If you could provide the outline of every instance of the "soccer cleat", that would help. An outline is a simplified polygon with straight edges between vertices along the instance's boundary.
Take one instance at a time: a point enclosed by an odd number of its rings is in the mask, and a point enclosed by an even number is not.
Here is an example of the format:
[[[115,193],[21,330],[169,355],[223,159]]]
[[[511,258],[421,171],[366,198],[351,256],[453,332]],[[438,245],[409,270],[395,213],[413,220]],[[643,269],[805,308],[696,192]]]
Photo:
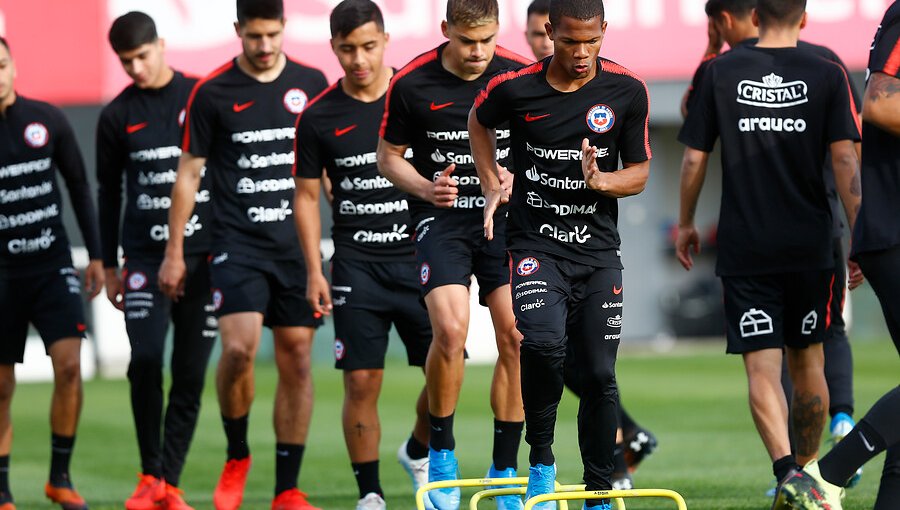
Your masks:
[[[611,481],[612,489],[615,490],[630,490],[634,488],[633,480],[629,473],[622,475],[614,473]]]
[[[7,492],[0,492],[0,510],[16,510],[13,497],[12,497],[11,493]]]
[[[830,423],[830,431],[832,438],[832,443],[836,444],[852,431],[856,424],[852,417],[845,413],[841,412],[836,414],[832,419]],[[855,487],[860,481],[863,471],[863,467],[860,467],[848,481],[845,487],[850,488]]]
[[[623,438],[624,447],[624,456],[629,472],[633,473],[638,467],[641,462],[655,451],[658,446],[657,438],[648,430],[639,427],[626,432]]]
[[[182,496],[183,495],[183,491],[175,486],[171,485],[166,485],[166,491],[165,502],[161,508],[165,510],[195,510],[185,502]]]
[[[504,496],[498,496],[494,498],[498,510],[521,510],[525,507],[520,496],[516,495],[508,495]],[[487,473],[487,478],[512,478],[517,477],[516,469],[510,468],[503,470],[496,470],[493,464],[492,464]],[[513,487],[511,486],[501,486],[493,486],[492,488],[502,488]]]
[[[407,453],[407,439],[400,447],[397,453],[397,457],[399,462],[410,477],[412,481],[414,494],[423,485],[428,483],[429,469],[429,460],[428,456],[421,459],[412,459]]]
[[[356,506],[356,510],[386,510],[386,504],[383,498],[378,493],[370,492],[361,499],[359,499]]]
[[[534,496],[538,495],[551,493],[555,491],[555,487],[556,469],[555,465],[548,466],[543,464],[538,464],[529,468],[529,478],[525,498],[526,501]],[[536,510],[556,510],[557,506],[556,501],[548,501],[532,506]]]
[[[770,495],[774,499],[770,510],[787,510],[790,508],[787,504],[784,495],[782,491],[782,487],[784,483],[798,473],[798,469],[791,468],[781,482],[776,484]],[[769,492],[767,492],[767,496],[769,496]]]
[[[292,488],[282,492],[275,497],[272,503],[271,510],[321,510],[313,506],[307,501],[307,495],[303,492],[296,488]]]
[[[593,506],[587,506],[587,503],[584,503],[582,510],[612,510],[612,503],[607,500],[599,505]]]
[[[156,510],[164,501],[166,497],[166,485],[164,481],[152,475],[142,474],[138,474],[139,482],[136,488],[132,494],[125,502],[125,506],[126,510]]]
[[[247,475],[251,465],[251,456],[241,459],[229,459],[226,463],[213,494],[214,510],[237,510],[242,502],[243,494],[246,483]]]
[[[783,482],[780,492],[789,508],[797,510],[842,510],[841,501],[843,489],[824,480],[820,473],[818,463],[814,458],[803,469]]]
[[[55,503],[59,504],[63,510],[88,510],[88,506],[83,498],[77,492],[73,487],[61,487],[52,485],[49,481],[45,486],[45,496]]]
[[[429,448],[429,482],[451,480],[458,479],[458,462],[455,456],[454,450],[443,449],[439,451]],[[442,488],[429,491],[424,497],[427,501],[426,506],[430,505],[436,510],[458,510],[460,505],[460,488],[455,487],[453,488]]]

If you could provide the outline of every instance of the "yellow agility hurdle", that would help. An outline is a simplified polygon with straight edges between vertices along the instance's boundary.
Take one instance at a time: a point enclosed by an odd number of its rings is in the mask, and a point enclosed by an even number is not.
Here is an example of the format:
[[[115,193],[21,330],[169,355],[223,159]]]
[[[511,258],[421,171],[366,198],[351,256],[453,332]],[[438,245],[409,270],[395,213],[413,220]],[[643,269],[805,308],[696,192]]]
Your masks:
[[[428,492],[432,490],[444,488],[456,488],[479,487],[496,486],[517,485],[524,486],[519,488],[497,489],[490,490],[521,490],[523,495],[528,482],[528,477],[514,477],[512,478],[496,478],[462,479],[430,482],[420,487],[417,491],[415,497],[415,501],[417,510],[425,510],[424,499],[424,495]],[[564,501],[561,505],[561,510],[569,510],[567,505]],[[562,486],[557,481],[556,486],[558,491]]]
[[[528,488],[522,487],[488,489],[477,492],[470,498],[470,510],[477,510],[478,503],[484,499],[508,495],[524,495]],[[578,491],[584,491],[585,484],[575,485],[561,485],[557,484],[557,492]],[[614,501],[618,510],[626,510],[625,503],[622,498],[615,498]],[[568,506],[566,501],[561,501],[560,506],[561,510],[567,510]]]
[[[537,495],[529,499],[525,503],[524,510],[532,510],[536,504],[544,502],[557,500],[561,502],[568,500],[576,500],[607,498],[611,499],[635,497],[653,497],[668,498],[674,500],[678,510],[687,510],[686,504],[682,496],[675,491],[664,489],[632,489],[628,490],[611,490],[589,491],[556,492],[547,494]]]

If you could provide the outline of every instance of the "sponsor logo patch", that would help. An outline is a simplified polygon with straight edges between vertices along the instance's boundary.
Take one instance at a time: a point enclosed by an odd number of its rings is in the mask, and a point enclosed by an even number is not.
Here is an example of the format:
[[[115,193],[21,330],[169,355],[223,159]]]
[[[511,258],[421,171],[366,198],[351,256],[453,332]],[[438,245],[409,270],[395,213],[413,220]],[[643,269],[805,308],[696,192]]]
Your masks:
[[[761,335],[770,334],[774,332],[772,318],[762,310],[752,308],[745,312],[742,316],[739,323],[742,338],[757,336]]]

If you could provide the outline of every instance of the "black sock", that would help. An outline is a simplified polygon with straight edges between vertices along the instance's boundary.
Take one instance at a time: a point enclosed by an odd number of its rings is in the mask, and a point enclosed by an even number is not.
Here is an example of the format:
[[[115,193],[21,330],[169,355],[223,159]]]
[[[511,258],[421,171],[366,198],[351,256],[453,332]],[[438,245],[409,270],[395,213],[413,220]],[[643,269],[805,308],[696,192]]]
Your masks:
[[[621,404],[618,407],[618,411],[619,425],[623,430],[623,434],[627,435],[638,429],[640,427],[638,425],[627,412]]]
[[[429,413],[429,418],[431,429],[430,439],[429,441],[431,449],[436,451],[447,450],[455,450],[455,439],[453,435],[453,428],[454,414],[444,417],[437,417]]]
[[[50,479],[51,484],[58,487],[71,487],[71,482],[69,476],[69,465],[75,440],[75,436],[63,436],[52,434],[51,441],[51,448],[52,452],[51,456]]]
[[[276,496],[283,492],[297,487],[297,481],[299,476],[305,445],[296,444],[276,443],[276,479],[275,492]]]
[[[517,456],[522,433],[524,426],[524,422],[511,422],[501,421],[494,418],[493,450],[492,457],[494,468],[500,471],[511,468],[517,470]]]
[[[351,465],[358,484],[360,499],[370,493],[376,493],[383,497],[383,490],[380,484],[379,473],[379,460],[361,463],[352,463]]]
[[[406,453],[410,458],[415,460],[420,459],[427,457],[428,453],[428,445],[423,444],[419,441],[412,435],[411,435],[406,445]]]
[[[628,470],[627,463],[624,456],[624,444],[616,444],[614,451],[613,462],[613,475],[623,476],[628,474]]]
[[[555,462],[555,457],[550,447],[532,447],[529,456],[529,462],[531,466],[535,466],[538,464],[542,464],[546,466],[552,466]]]
[[[11,491],[9,485],[9,466],[10,458],[8,454],[4,456],[0,456],[0,503],[7,501],[2,498],[8,497],[8,501],[12,501]]]
[[[228,460],[242,459],[247,458],[250,454],[247,442],[248,419],[249,415],[235,418],[229,418],[222,415],[223,427],[226,435],[227,443],[227,456]]]
[[[875,431],[867,421],[863,418],[851,432],[838,443],[819,463],[820,471],[823,478],[830,483],[843,487],[856,471],[858,467],[862,465],[885,449],[885,442],[882,436]]]
[[[592,500],[585,500],[585,507],[587,508],[591,508],[604,504],[609,505],[611,500],[607,499],[594,499]]]
[[[795,469],[798,467],[794,455],[787,455],[773,462],[773,472],[779,484],[785,478],[791,469]]]
[[[844,413],[852,417],[853,413],[853,407],[846,405],[836,405],[829,408],[829,414],[832,419],[835,416],[840,413]]]

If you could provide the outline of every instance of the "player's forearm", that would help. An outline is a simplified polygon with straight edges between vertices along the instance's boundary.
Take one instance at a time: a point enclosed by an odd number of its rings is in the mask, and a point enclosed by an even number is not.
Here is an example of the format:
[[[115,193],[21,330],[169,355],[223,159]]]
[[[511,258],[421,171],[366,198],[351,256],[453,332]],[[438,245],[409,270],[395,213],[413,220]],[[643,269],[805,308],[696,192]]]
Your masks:
[[[196,194],[199,189],[201,178],[201,170],[205,162],[205,158],[200,158],[187,154],[183,154],[180,160],[176,180],[172,188],[172,197],[168,220],[169,236],[166,247],[166,257],[183,258],[184,231],[185,227],[195,206]]]
[[[393,183],[396,188],[424,200],[428,200],[428,191],[432,185],[430,181],[420,175],[416,170],[403,156],[403,152],[398,152],[388,147],[388,143],[380,138],[377,151],[377,164],[379,172],[386,178]]]
[[[679,226],[686,226],[693,225],[697,203],[704,182],[709,154],[692,148],[687,147],[684,153],[681,170]]]
[[[853,230],[861,201],[861,185],[859,160],[856,148],[851,140],[835,142],[831,144],[832,162],[836,186],[844,208],[849,228]]]
[[[483,193],[487,193],[500,190],[500,182],[496,158],[496,130],[487,128],[479,122],[473,108],[470,112],[468,120],[468,127],[471,153],[474,160],[476,171],[479,177]]]
[[[865,92],[862,116],[865,121],[895,136],[900,137],[900,79],[881,73],[877,72],[872,74]]]
[[[295,192],[294,203],[295,215],[295,224],[308,271],[321,271],[322,264],[320,247],[321,235],[321,220],[319,211],[318,188],[318,180],[317,179],[313,196],[299,181]],[[309,180],[297,178],[297,181]]]
[[[635,195],[641,193],[645,188],[649,175],[650,160],[642,162],[635,164],[626,164],[624,168],[614,172],[602,173],[603,179],[601,183],[601,188],[596,191],[604,195],[614,198],[622,198]]]

